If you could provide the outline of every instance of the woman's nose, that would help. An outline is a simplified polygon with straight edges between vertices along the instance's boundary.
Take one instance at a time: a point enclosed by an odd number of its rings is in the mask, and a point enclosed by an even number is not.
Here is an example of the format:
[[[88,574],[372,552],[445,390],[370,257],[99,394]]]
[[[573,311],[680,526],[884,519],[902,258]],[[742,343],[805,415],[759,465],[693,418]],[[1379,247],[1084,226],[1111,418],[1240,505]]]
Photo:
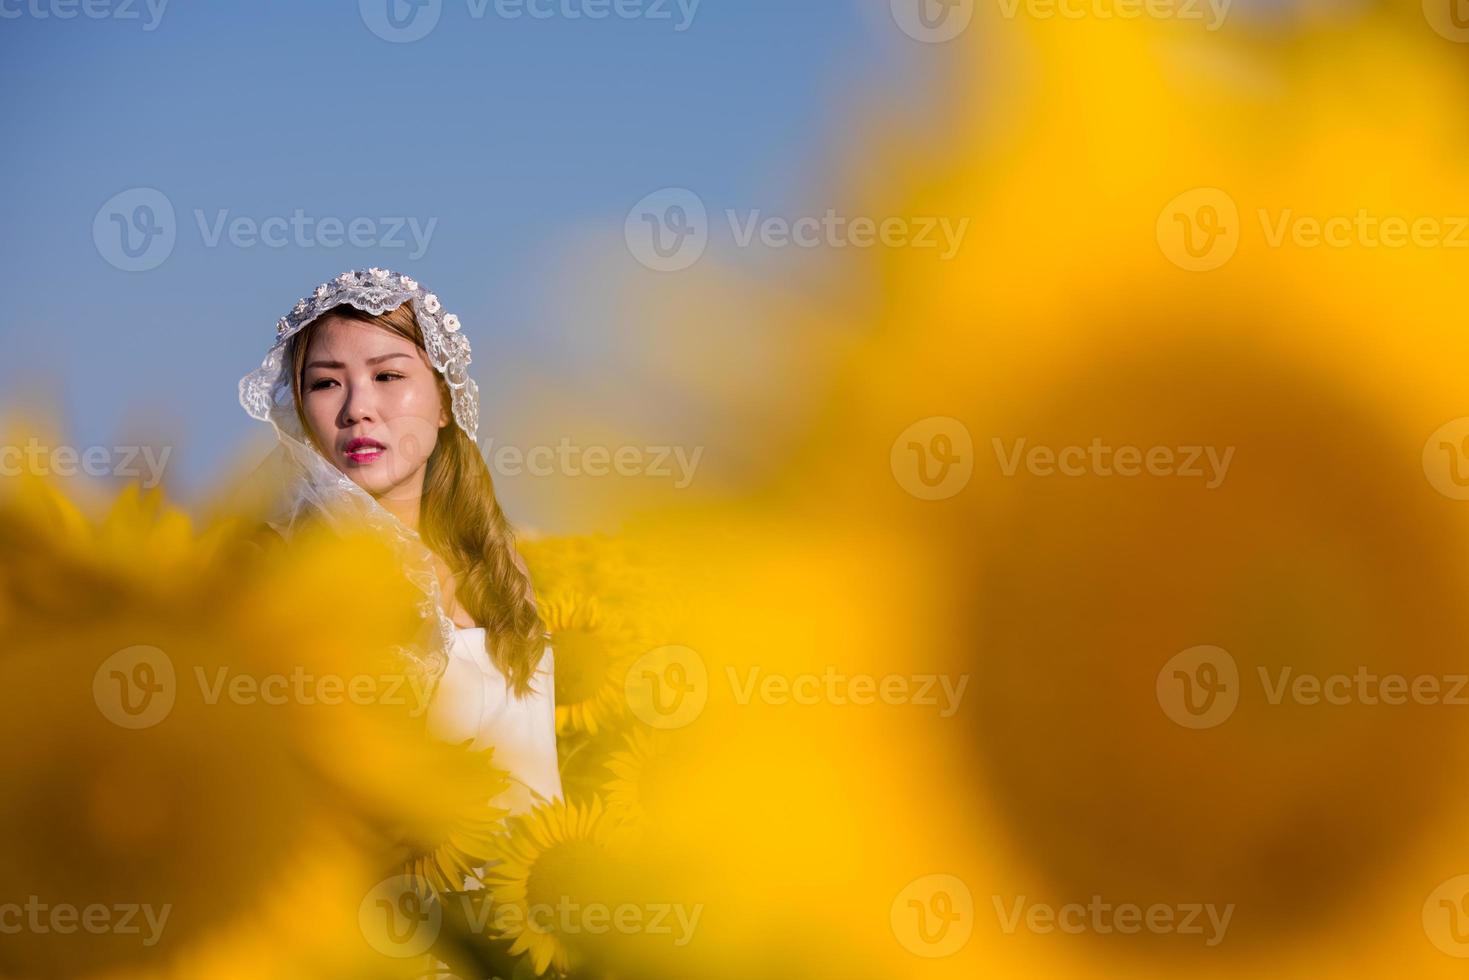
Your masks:
[[[371,386],[356,385],[349,388],[346,400],[343,407],[343,417],[342,422],[345,427],[364,421],[376,421],[376,408],[372,400]]]

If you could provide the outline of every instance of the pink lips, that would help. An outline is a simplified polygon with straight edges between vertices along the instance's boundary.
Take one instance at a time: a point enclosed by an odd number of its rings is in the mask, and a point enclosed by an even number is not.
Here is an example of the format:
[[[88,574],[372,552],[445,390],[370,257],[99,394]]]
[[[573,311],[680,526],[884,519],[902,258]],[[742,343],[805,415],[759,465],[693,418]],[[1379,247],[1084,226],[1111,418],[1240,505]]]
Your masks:
[[[346,446],[344,452],[347,458],[358,464],[370,463],[380,458],[386,450],[385,446],[375,440],[360,437],[352,439]]]

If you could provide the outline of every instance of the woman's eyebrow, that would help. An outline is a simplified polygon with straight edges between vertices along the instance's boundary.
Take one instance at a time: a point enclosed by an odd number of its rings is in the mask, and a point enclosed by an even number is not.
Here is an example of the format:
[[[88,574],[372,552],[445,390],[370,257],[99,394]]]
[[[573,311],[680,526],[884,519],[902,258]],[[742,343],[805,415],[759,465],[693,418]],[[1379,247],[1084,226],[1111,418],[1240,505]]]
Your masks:
[[[332,369],[341,369],[346,366],[343,362],[318,360],[307,363],[306,368],[318,367]],[[395,358],[411,356],[405,352],[394,352],[377,356],[367,359],[366,363],[371,365]]]

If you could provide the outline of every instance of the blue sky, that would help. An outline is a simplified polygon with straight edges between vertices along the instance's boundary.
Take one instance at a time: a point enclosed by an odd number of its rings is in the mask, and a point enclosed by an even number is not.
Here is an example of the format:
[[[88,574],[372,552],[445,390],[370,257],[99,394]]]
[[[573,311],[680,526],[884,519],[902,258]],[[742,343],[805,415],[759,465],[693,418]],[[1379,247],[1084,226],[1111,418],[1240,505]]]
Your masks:
[[[703,0],[690,11],[686,0],[618,0],[628,17],[572,18],[563,11],[595,10],[598,0],[536,0],[552,17],[509,16],[520,0],[419,0],[439,17],[426,37],[403,44],[383,39],[382,0],[266,0],[249,4],[199,3],[115,0],[74,0],[0,0],[0,83],[7,95],[0,257],[14,287],[0,323],[0,399],[38,390],[63,407],[70,437],[82,445],[113,441],[128,418],[164,418],[179,446],[169,476],[177,493],[202,484],[259,428],[235,403],[235,382],[264,355],[277,317],[315,284],[345,268],[379,264],[410,271],[460,313],[476,349],[475,377],[493,391],[497,372],[523,358],[595,372],[595,354],[559,346],[558,303],[579,287],[578,269],[556,261],[557,243],[580,228],[620,234],[630,206],[665,186],[694,188],[712,207],[781,207],[809,176],[860,91],[896,93],[918,47],[857,0]],[[140,259],[154,267],[132,272],[119,243],[122,226],[141,249],[141,225],[158,228],[159,212],[137,213],[142,188],[159,192],[174,212],[172,250],[155,243]],[[356,219],[358,243],[329,246]],[[258,241],[261,230],[286,235],[282,248]]]

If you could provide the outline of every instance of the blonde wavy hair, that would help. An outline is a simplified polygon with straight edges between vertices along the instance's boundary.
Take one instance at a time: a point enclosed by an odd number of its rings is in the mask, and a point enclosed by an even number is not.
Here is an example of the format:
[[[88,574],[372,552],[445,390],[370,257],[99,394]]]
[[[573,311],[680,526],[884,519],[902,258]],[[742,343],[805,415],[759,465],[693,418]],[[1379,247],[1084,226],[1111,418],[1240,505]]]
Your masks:
[[[526,567],[515,546],[514,533],[497,500],[491,474],[474,441],[455,423],[442,428],[426,465],[419,529],[423,542],[447,564],[456,579],[455,599],[485,628],[487,654],[519,696],[529,692],[532,677],[544,651],[547,631],[536,607],[533,587]],[[327,311],[292,337],[286,351],[296,409],[304,432],[312,433],[301,402],[305,357],[318,326],[329,317],[340,317],[390,330],[425,350],[422,332],[409,302],[394,309],[377,316],[345,304]],[[438,372],[434,374],[445,409],[451,404],[449,386]]]

